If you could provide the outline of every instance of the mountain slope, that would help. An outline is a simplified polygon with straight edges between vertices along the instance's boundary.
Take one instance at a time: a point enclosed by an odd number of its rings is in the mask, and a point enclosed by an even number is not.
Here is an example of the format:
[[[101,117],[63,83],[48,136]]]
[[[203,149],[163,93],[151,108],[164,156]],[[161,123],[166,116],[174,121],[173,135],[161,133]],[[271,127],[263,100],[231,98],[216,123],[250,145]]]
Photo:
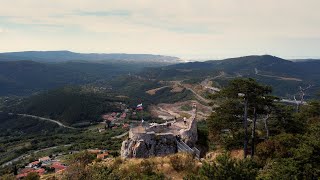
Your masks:
[[[45,90],[53,88],[60,87],[67,85],[79,85],[90,83],[94,83],[98,81],[107,81],[111,79],[125,74],[138,72],[145,67],[154,66],[149,63],[142,63],[132,62],[128,63],[120,62],[100,62],[78,61],[73,61],[54,63],[42,63],[31,61],[0,61],[0,95],[26,95],[41,90]]]
[[[218,78],[215,78],[216,83],[223,86],[230,78],[241,77],[249,77],[254,78],[262,82],[273,86],[276,94],[283,96],[291,96],[298,91],[299,86],[308,86],[309,84],[313,85],[313,94],[320,86],[320,61],[294,62],[268,55],[261,56],[250,56],[226,59],[224,60],[214,60],[203,62],[193,62],[177,64],[159,68],[150,68],[143,70],[145,71],[140,74],[149,78],[164,80],[162,79],[171,80],[202,79],[219,76]],[[222,72],[223,76],[220,75]]]
[[[61,122],[65,125],[70,125],[82,122],[94,122],[99,120],[101,114],[108,112],[120,111],[119,98],[114,98],[111,94],[103,93],[97,93],[93,92],[77,87],[65,87],[40,93],[21,100],[21,102],[7,106],[2,109],[5,112],[10,112],[23,114],[27,114],[53,119]]]
[[[118,60],[129,62],[137,62],[158,63],[173,64],[182,61],[176,57],[156,55],[146,54],[126,54],[116,53],[108,54],[100,53],[102,54],[95,53],[91,53],[87,54],[83,53],[76,53],[68,51],[26,51],[24,52],[20,52],[0,53],[0,60],[6,61],[19,60],[31,60],[41,62],[61,62],[78,60],[93,61]]]
[[[59,67],[52,65],[45,64],[29,61],[16,61],[12,62],[0,62],[0,83],[1,87],[0,91],[0,95],[17,94],[26,94],[34,92],[40,90],[53,88],[67,85],[68,84],[80,84],[87,83],[94,80],[92,76],[84,73],[70,70],[66,68]]]

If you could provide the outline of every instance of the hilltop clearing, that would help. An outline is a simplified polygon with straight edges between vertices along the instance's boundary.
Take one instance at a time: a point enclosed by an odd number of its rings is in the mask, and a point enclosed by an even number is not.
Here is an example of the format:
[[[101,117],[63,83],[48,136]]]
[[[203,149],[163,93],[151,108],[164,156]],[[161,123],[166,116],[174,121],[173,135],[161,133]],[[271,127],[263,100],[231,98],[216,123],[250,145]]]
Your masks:
[[[200,121],[205,119],[210,115],[211,111],[211,107],[203,105],[198,102],[194,100],[189,101],[179,102],[171,104],[162,103],[155,105],[150,106],[149,109],[150,113],[155,117],[157,117],[164,120],[171,120],[177,118],[181,119],[181,118],[185,117],[189,118],[192,114],[192,106],[193,104],[197,106],[197,120]]]

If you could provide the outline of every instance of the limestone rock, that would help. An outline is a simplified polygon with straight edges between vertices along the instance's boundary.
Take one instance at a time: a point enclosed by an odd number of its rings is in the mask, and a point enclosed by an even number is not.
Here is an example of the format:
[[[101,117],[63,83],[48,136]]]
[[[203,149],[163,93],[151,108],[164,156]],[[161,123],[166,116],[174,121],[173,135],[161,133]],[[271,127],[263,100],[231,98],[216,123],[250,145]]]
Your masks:
[[[122,143],[121,152],[121,157],[126,158],[144,158],[152,156],[163,156],[176,153],[178,150],[177,140],[181,144],[183,144],[184,148],[179,146],[180,147],[179,151],[190,151],[194,152],[195,144],[198,139],[197,131],[196,112],[196,109],[193,110],[193,116],[186,121],[188,122],[177,122],[175,121],[163,123],[163,124],[142,125],[130,129],[129,134],[129,138]]]
[[[164,156],[170,154],[176,153],[177,151],[176,139],[174,135],[172,133],[158,134],[152,133],[148,133],[143,136],[143,139],[130,139],[123,141],[121,149],[121,157],[128,158],[144,158],[152,156]]]

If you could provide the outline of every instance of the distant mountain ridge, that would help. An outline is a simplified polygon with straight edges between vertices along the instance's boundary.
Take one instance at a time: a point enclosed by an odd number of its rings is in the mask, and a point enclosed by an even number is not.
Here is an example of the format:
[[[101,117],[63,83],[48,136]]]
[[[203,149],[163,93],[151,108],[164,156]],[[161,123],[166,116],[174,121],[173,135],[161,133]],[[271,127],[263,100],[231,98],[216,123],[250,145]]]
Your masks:
[[[202,62],[192,62],[176,64],[157,68],[149,68],[140,74],[149,78],[162,80],[166,79],[169,80],[202,79],[219,76],[220,77],[214,79],[218,84],[223,85],[232,78],[241,77],[248,77],[256,79],[261,82],[270,85],[274,87],[274,92],[278,95],[291,97],[295,93],[299,92],[299,86],[306,87],[304,86],[313,85],[312,91],[315,95],[320,87],[320,61],[291,61],[269,55],[255,56],[248,56],[218,60],[213,60]],[[223,72],[223,77],[219,75]]]
[[[307,74],[320,73],[318,70],[319,64],[320,66],[320,61],[298,61],[296,62],[269,55],[264,55],[260,56],[254,55],[252,56],[247,56],[234,58],[230,58],[222,60],[212,60],[201,62],[195,62],[181,63],[158,68],[149,68],[153,71],[152,73],[154,76],[159,75],[159,78],[161,78],[161,71],[173,71],[182,72],[181,74],[185,74],[185,75],[197,73],[199,70],[204,74],[210,74],[216,71],[223,71],[227,73],[232,74],[245,75],[256,74],[256,69],[258,69],[262,72],[269,74],[285,75],[294,76],[304,76]],[[180,71],[184,69],[186,71]]]
[[[177,57],[159,55],[145,54],[136,54],[114,53],[107,54],[105,53],[77,53],[69,51],[24,51],[22,52],[12,52],[0,53],[0,61],[26,60],[30,60],[40,62],[54,62],[77,61],[99,61],[114,60],[118,60],[130,62],[151,62],[164,63],[173,64],[181,61],[181,59]]]
[[[320,61],[320,59],[308,58],[304,59],[290,59],[290,61],[299,62],[313,61]]]

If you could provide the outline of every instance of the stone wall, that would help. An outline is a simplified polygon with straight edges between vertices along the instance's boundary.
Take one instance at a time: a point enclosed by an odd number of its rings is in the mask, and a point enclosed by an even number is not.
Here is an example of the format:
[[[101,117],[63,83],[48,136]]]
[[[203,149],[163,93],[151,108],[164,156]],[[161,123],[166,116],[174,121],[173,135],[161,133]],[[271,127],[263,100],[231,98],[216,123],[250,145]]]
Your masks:
[[[168,123],[162,123],[164,124],[159,124],[151,126],[148,128],[148,131],[152,131],[156,133],[164,133],[168,131]]]
[[[191,147],[193,147],[197,141],[198,139],[197,128],[197,124],[196,120],[192,120],[194,121],[191,121],[188,128],[186,129],[181,129],[180,132],[180,136],[182,140],[183,141],[188,145]]]

